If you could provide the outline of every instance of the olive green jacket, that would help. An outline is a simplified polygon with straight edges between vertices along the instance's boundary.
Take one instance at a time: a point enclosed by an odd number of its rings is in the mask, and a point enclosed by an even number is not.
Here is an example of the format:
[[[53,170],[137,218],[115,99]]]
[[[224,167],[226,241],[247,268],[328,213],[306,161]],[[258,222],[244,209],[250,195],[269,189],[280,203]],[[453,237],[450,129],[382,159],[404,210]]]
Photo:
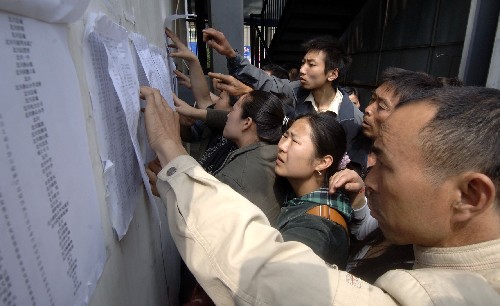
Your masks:
[[[277,146],[262,142],[258,142],[238,149],[229,154],[222,166],[218,170],[214,171],[214,176],[224,183],[228,185],[261,209],[267,217],[273,226],[280,211],[280,206],[284,199],[284,195],[285,191],[280,188],[276,182],[276,176],[274,171],[277,155]]]

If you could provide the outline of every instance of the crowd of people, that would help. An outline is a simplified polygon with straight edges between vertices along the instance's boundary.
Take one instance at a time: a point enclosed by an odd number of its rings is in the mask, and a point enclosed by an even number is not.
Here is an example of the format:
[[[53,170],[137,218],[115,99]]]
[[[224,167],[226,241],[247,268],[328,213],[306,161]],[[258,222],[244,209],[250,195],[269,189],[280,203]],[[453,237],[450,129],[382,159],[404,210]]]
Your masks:
[[[495,305],[500,304],[500,158],[500,90],[465,86],[455,79],[442,78],[399,68],[387,68],[362,114],[357,90],[338,83],[351,61],[340,44],[332,37],[318,37],[307,42],[298,80],[290,80],[284,68],[274,65],[256,68],[234,50],[222,32],[206,28],[203,33],[208,46],[227,58],[229,75],[210,73],[216,93],[210,92],[198,59],[168,28],[166,32],[176,50],[170,56],[182,59],[189,65],[190,76],[175,72],[182,84],[192,89],[196,103],[188,103],[174,95],[175,112],[166,105],[158,90],[141,87],[141,98],[146,100],[145,116],[149,142],[159,158],[149,163],[147,171],[154,193],[160,197],[167,208],[170,231],[185,264],[198,283],[196,291],[203,305],[325,305],[339,304],[372,305]],[[199,152],[186,152],[185,142],[198,143]],[[193,306],[194,301],[181,301]]]

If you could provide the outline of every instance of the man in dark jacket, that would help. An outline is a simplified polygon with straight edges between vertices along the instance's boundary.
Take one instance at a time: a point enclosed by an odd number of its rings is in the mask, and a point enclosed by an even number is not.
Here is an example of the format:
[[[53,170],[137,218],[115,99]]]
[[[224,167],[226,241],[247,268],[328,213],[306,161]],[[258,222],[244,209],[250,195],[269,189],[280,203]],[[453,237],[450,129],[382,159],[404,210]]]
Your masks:
[[[300,80],[291,82],[287,80],[270,76],[260,69],[252,65],[234,50],[222,33],[213,29],[204,29],[204,39],[210,47],[214,48],[219,53],[227,57],[229,73],[237,79],[255,89],[285,94],[295,102],[295,115],[316,111],[333,111],[346,132],[347,140],[347,151],[351,161],[351,166],[357,170],[365,170],[370,141],[362,134],[363,115],[348,98],[348,94],[338,86],[338,80],[352,60],[345,53],[339,42],[330,37],[318,37],[305,43],[306,53],[304,57],[300,71]],[[239,95],[246,93],[235,90],[229,94]]]

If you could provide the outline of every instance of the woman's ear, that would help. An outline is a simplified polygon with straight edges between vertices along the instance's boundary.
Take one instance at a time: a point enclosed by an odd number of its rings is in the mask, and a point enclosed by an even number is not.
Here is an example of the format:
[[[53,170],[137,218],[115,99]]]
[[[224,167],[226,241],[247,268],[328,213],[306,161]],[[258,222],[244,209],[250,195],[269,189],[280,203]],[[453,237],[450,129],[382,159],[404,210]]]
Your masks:
[[[454,217],[455,221],[460,222],[466,221],[490,208],[491,206],[495,204],[496,194],[496,190],[495,185],[489,177],[481,173],[473,172],[469,172],[459,175],[458,180],[459,198],[453,205]]]
[[[252,127],[253,119],[250,117],[246,117],[248,118],[243,119],[243,125],[242,129],[243,131],[247,130]]]
[[[333,157],[330,155],[326,155],[326,156],[319,158],[315,159],[317,160],[317,163],[315,167],[315,171],[320,171],[320,172],[328,168],[332,165],[333,161]]]

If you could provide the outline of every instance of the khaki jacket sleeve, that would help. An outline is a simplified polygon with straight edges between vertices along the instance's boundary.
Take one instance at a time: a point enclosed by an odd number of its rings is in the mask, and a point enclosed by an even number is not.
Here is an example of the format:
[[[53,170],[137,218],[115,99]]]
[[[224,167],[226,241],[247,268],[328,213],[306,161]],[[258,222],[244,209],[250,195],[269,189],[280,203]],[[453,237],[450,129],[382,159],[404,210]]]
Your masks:
[[[394,301],[379,288],[372,286],[349,274],[328,266],[306,246],[298,242],[284,242],[279,232],[270,226],[267,219],[261,210],[229,187],[205,172],[194,159],[186,155],[179,157],[172,161],[159,173],[157,186],[167,210],[170,232],[182,257],[199,282],[217,305],[395,305]]]

